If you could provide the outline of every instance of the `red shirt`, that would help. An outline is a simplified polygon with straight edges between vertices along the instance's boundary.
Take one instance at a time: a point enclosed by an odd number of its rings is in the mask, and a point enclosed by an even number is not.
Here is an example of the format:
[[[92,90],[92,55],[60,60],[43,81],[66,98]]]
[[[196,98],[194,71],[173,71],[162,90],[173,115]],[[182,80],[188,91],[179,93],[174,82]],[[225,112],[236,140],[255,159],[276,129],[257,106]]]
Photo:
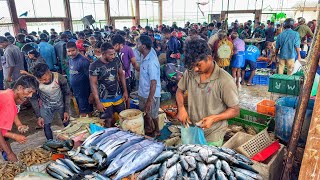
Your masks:
[[[3,136],[9,131],[13,128],[12,127],[14,120],[18,113],[18,109],[15,102],[14,97],[14,93],[12,89],[9,89],[5,90],[1,90],[0,93],[0,126],[1,132]]]

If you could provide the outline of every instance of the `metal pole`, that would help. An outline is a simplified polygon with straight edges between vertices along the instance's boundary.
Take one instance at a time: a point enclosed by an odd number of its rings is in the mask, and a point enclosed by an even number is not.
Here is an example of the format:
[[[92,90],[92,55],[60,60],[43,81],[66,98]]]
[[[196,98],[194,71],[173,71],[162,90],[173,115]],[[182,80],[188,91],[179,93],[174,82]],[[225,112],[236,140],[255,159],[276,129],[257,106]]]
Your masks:
[[[228,20],[228,16],[229,6],[229,0],[228,0],[227,7],[227,18]],[[227,25],[226,24],[226,26],[227,26]]]
[[[288,153],[287,157],[285,161],[285,166],[281,176],[283,180],[286,180],[290,179],[290,175],[292,170],[295,151],[297,146],[304,120],[309,99],[313,84],[319,61],[320,45],[320,22],[318,21],[316,32],[315,31],[316,36],[314,36],[311,48],[310,56],[308,56],[308,62],[311,62],[310,69],[308,72],[306,79],[306,82],[302,89],[302,92],[300,93],[301,99],[298,106],[298,110],[296,112],[295,117],[294,124],[292,128],[292,132],[290,140],[288,146]],[[317,10],[318,14],[318,20],[320,17],[319,8],[320,0],[318,2],[318,6]]]
[[[198,22],[198,16],[199,4],[197,4],[198,8],[197,6],[197,24]]]
[[[186,9],[186,0],[184,0],[184,24],[186,24],[185,19],[186,15],[185,17]]]

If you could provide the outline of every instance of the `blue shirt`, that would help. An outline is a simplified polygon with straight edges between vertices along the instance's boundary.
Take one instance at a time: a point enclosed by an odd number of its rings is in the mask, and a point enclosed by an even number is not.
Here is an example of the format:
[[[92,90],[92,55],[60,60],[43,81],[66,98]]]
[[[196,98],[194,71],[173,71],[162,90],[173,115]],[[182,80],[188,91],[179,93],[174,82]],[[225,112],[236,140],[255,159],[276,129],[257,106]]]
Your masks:
[[[75,58],[71,59],[69,59],[69,64],[70,72],[69,70],[70,76],[70,84],[75,94],[76,91],[78,96],[79,95],[84,94],[80,92],[88,93],[90,92],[89,73],[89,68],[90,64],[89,60],[84,57],[79,53]]]
[[[245,55],[245,59],[251,61],[256,62],[260,55],[260,51],[259,48],[253,45],[248,45],[250,46],[246,46]]]
[[[40,42],[39,45],[39,51],[41,56],[42,56],[46,63],[49,67],[50,70],[54,70],[54,65],[57,64],[57,59],[54,47],[50,44],[47,42]]]
[[[140,67],[140,71],[139,86],[138,95],[144,98],[148,98],[150,92],[150,88],[151,80],[156,80],[156,86],[155,97],[161,97],[160,90],[161,92],[160,73],[160,66],[156,52],[153,48],[152,48],[148,55],[142,60]]]
[[[299,33],[291,29],[287,29],[277,36],[276,45],[276,49],[280,49],[279,58],[282,59],[294,59],[296,56],[296,48],[299,48],[301,43]]]

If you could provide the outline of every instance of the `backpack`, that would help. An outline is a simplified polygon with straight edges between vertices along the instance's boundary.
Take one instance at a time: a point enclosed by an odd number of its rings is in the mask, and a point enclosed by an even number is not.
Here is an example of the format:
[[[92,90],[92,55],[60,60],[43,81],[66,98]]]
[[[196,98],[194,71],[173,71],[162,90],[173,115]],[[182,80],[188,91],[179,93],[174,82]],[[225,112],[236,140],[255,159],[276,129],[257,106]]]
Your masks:
[[[230,59],[233,54],[233,46],[232,42],[231,42],[227,39],[223,39],[219,41],[217,47],[217,62],[220,67],[225,67],[230,65]]]

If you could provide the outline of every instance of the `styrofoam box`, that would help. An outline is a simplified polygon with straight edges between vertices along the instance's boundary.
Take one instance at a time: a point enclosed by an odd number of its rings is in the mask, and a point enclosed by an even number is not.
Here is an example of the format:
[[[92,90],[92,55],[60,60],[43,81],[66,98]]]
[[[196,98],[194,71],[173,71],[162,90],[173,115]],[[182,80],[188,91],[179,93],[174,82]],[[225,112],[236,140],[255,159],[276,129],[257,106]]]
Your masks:
[[[280,149],[274,154],[263,162],[252,161],[255,163],[251,166],[256,170],[257,170],[264,180],[276,180],[280,179],[281,174],[283,167],[283,160],[285,152],[284,145],[280,144]],[[240,132],[238,132],[223,145],[223,147],[231,148],[232,149],[236,150],[236,148],[243,144],[253,137],[253,136],[246,133]]]

